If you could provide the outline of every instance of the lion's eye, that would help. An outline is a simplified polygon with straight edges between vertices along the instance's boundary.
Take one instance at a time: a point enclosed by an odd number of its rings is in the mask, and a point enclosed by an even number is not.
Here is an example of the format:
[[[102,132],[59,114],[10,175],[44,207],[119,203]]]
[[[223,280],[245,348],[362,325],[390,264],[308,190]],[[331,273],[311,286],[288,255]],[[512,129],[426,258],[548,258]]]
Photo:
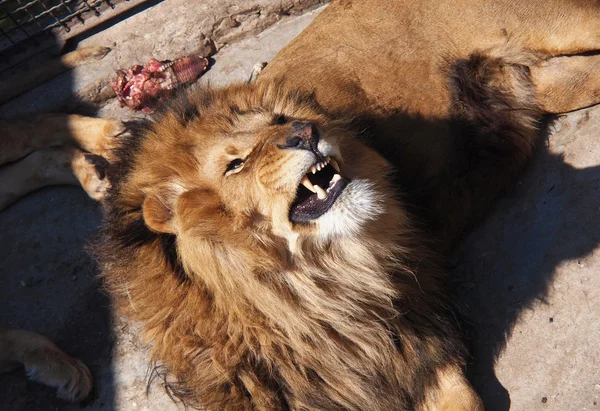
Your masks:
[[[273,124],[276,125],[281,125],[286,124],[288,120],[284,115],[280,114],[279,115],[275,115],[275,116],[272,121]]]
[[[245,162],[245,159],[234,159],[229,163],[225,172],[225,176],[226,175],[234,174],[238,172],[242,169]]]

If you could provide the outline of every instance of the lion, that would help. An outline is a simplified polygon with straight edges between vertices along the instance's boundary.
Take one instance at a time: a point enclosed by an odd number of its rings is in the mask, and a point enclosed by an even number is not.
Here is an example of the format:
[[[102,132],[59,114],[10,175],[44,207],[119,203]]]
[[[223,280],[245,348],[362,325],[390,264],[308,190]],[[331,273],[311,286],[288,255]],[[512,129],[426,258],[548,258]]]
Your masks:
[[[171,377],[165,376],[170,392],[191,406],[217,410],[332,409],[371,410],[483,410],[482,402],[464,375],[467,352],[453,308],[454,298],[447,290],[444,257],[467,229],[477,223],[531,158],[545,115],[569,111],[597,103],[600,98],[600,55],[587,52],[600,49],[600,6],[597,1],[431,0],[336,0],[260,74],[256,82],[217,89],[201,87],[186,93],[151,120],[131,125],[131,135],[123,139],[108,170],[111,186],[102,201],[106,212],[97,253],[105,284],[120,312],[143,324],[143,336],[152,348],[152,360]]]

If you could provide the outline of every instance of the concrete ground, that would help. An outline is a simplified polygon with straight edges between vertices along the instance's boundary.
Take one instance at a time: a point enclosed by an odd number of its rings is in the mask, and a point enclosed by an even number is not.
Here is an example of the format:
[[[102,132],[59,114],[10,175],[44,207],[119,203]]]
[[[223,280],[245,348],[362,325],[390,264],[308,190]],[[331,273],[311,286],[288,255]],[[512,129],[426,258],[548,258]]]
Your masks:
[[[474,365],[472,369],[473,380],[491,409],[534,410],[600,410],[600,217],[600,150],[597,143],[600,135],[600,105],[568,114],[558,119],[551,128],[546,142],[520,180],[496,206],[494,211],[484,224],[469,236],[457,254],[457,276],[462,282],[460,295],[473,322]]]
[[[600,293],[600,247],[600,151],[595,143],[600,132],[600,106],[564,115],[553,124],[546,143],[519,182],[497,205],[487,221],[475,230],[456,253],[454,270],[461,306],[470,323],[469,330],[474,356],[469,371],[489,410],[600,410],[600,324],[598,304]],[[136,327],[111,313],[108,299],[98,290],[97,269],[84,247],[92,242],[101,216],[96,204],[77,187],[52,187],[34,193],[0,213],[0,325],[41,331],[90,366],[96,382],[95,398],[82,408],[89,410],[175,410],[184,408],[171,402],[156,379],[147,389],[149,370],[145,348],[140,343]],[[323,2],[259,0],[238,2],[167,0],[88,39],[82,45],[113,45],[113,51],[102,61],[62,75],[0,109],[0,116],[8,117],[75,108],[123,118],[132,118],[132,113],[111,100],[99,102],[115,69],[147,61],[148,57],[172,58],[214,45],[218,50],[214,65],[203,79],[217,85],[247,79],[255,62],[268,61],[315,17],[319,10],[307,11]],[[20,372],[0,376],[0,410],[77,410],[81,405],[69,405],[55,399],[53,390],[28,382]]]

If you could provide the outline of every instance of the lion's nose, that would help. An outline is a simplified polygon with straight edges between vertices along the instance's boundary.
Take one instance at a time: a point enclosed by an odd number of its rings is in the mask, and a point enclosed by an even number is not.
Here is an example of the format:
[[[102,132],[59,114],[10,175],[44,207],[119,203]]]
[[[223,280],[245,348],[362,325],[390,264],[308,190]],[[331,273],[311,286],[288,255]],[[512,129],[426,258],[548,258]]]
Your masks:
[[[282,148],[290,148],[303,149],[317,153],[318,151],[319,133],[317,128],[312,122],[306,122],[294,121],[291,126],[290,132],[285,141],[285,146]]]

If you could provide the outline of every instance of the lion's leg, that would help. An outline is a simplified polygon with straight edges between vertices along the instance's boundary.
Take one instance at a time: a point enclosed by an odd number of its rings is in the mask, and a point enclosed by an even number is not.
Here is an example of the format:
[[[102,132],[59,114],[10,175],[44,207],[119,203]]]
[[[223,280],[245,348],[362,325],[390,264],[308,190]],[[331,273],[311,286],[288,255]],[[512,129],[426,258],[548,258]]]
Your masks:
[[[87,398],[91,390],[93,381],[89,369],[79,360],[71,357],[62,351],[47,338],[39,334],[22,330],[0,328],[0,372],[6,372],[23,365],[29,379],[58,389],[57,397],[68,401],[75,402],[81,401]]]
[[[38,149],[54,146],[70,144],[78,146],[87,151],[108,158],[117,141],[116,137],[124,132],[125,128],[122,122],[116,119],[106,118],[95,118],[72,114],[45,114],[22,120],[0,120],[0,165],[8,162],[15,161]]]
[[[437,377],[437,384],[436,388],[427,393],[425,401],[419,409],[421,411],[484,411],[483,402],[466,379],[463,372],[458,367],[449,367],[449,368],[439,371]]]
[[[73,147],[63,146],[64,147],[50,148],[36,151],[23,159],[0,168],[0,211],[12,203],[27,194],[43,187],[51,185],[72,184],[80,184],[92,199],[98,200],[102,198],[109,186],[109,182],[105,175],[107,163],[102,157],[85,153]]]
[[[530,69],[536,91],[538,103],[544,111],[555,114],[567,112],[600,103],[600,55],[593,55],[589,56],[573,56],[552,58]],[[598,30],[600,31],[600,24]]]
[[[110,161],[111,158],[111,150],[117,147],[119,141],[117,137],[126,131],[125,127],[122,121],[112,118],[95,118],[72,114],[67,116],[66,124],[67,128],[68,138],[71,144],[75,144],[84,150],[103,157]],[[54,122],[60,122],[60,120]]]
[[[596,0],[531,0],[524,2],[516,2],[512,0],[501,0],[493,2],[484,2],[487,6],[493,8],[489,12],[489,16],[498,15],[498,8],[502,8],[506,20],[501,27],[506,27],[506,34],[510,41],[520,45],[524,49],[538,52],[552,56],[581,54],[589,51],[600,50],[600,3]]]

